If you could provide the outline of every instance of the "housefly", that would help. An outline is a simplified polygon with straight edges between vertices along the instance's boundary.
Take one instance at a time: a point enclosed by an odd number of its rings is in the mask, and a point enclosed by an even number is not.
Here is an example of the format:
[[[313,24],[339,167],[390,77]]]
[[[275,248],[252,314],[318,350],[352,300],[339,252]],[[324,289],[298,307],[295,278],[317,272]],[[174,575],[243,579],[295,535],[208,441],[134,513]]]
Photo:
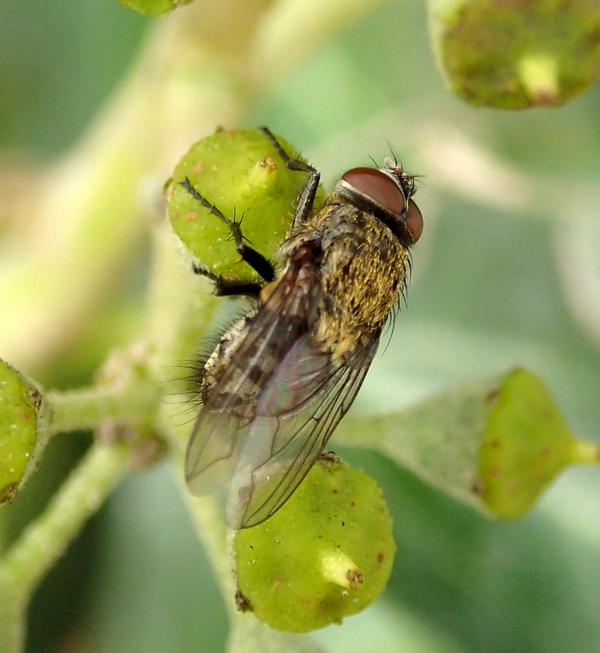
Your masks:
[[[198,386],[201,406],[186,453],[185,476],[192,494],[208,494],[224,483],[229,482],[227,521],[232,528],[248,528],[269,518],[288,500],[318,458],[337,425],[352,403],[373,360],[384,325],[405,292],[410,268],[410,247],[419,239],[423,226],[422,215],[412,198],[415,192],[414,180],[397,162],[387,158],[383,169],[360,167],[346,171],[318,211],[313,207],[321,175],[303,160],[290,158],[268,128],[261,129],[289,170],[307,174],[307,181],[299,196],[289,236],[277,251],[275,266],[244,240],[239,222],[229,218],[195,190],[187,177],[181,184],[193,197],[229,226],[239,255],[258,273],[262,281],[257,283],[224,278],[202,269],[195,270],[214,280],[216,295],[246,295],[252,299],[252,307],[231,325],[203,366]]]

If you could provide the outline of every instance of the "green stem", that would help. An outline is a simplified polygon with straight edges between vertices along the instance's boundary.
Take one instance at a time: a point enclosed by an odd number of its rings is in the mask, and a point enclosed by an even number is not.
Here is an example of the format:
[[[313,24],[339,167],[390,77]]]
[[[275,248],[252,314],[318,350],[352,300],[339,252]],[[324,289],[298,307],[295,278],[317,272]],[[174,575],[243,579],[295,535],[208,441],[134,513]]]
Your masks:
[[[119,386],[92,388],[63,393],[55,392],[48,393],[47,397],[52,409],[52,417],[50,427],[51,433],[55,433],[96,427],[103,421],[107,419],[120,420],[137,423],[144,421],[150,421],[156,411],[159,394],[157,388],[152,384],[142,381],[132,383],[126,387]]]
[[[42,515],[32,522],[0,561],[0,653],[17,653],[23,647],[25,611],[32,592],[50,567],[59,558],[90,516],[94,514],[127,470],[128,466],[127,448],[122,445],[109,447],[95,443],[48,505]]]
[[[165,433],[172,445],[184,449],[190,434],[190,422],[194,413],[187,413],[186,406],[193,407],[189,402],[190,368],[201,344],[202,338],[213,319],[220,304],[211,292],[211,287],[205,278],[192,272],[191,262],[185,260],[170,228],[165,222],[153,229],[153,261],[148,295],[147,332],[149,346],[148,373],[163,392],[165,399],[159,406],[155,425],[159,431]]]
[[[234,602],[235,589],[228,537],[228,530],[223,517],[223,513],[215,495],[196,497],[192,496],[186,486],[182,483],[182,494],[186,502],[199,538],[203,544],[210,560],[216,579],[221,591],[230,619],[234,618],[236,614]],[[183,456],[181,451],[178,455],[174,455],[172,461],[175,465],[176,475],[180,479],[180,471],[183,467]]]
[[[182,488],[199,537],[208,555],[227,608],[230,618],[236,614],[234,602],[235,589],[228,537],[228,531],[223,518],[223,513],[215,495],[199,497],[193,497],[187,488]]]

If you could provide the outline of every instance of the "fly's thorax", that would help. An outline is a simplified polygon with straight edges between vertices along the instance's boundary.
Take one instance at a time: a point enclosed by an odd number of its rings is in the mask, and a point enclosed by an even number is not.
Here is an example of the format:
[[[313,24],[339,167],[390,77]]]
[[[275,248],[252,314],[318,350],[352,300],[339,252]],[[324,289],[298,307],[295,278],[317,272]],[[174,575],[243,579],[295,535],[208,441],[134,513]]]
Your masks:
[[[377,337],[406,283],[409,253],[386,225],[373,215],[346,203],[341,204],[329,203],[294,233],[286,245],[285,255],[289,256],[294,248],[318,236],[320,252],[316,277],[322,297],[322,307],[312,328],[318,343],[342,356],[350,352],[365,339]]]

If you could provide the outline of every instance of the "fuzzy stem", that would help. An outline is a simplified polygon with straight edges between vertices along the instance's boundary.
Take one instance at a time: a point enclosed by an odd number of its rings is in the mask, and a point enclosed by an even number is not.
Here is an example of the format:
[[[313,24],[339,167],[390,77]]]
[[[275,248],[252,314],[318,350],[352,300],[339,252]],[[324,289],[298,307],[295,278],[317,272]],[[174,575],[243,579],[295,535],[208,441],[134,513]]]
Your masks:
[[[192,497],[185,488],[184,495],[187,499],[188,507],[199,537],[203,544],[210,560],[223,596],[231,623],[231,629],[226,649],[227,653],[277,653],[281,651],[288,653],[324,653],[323,649],[308,636],[274,631],[251,615],[237,612],[234,600],[235,589],[229,540],[232,534],[226,527],[221,510],[215,497]],[[181,463],[175,455],[176,468],[181,470]]]
[[[24,621],[27,604],[33,590],[47,571],[62,554],[90,516],[95,513],[128,468],[127,450],[123,445],[108,447],[95,443],[50,502],[42,515],[31,523],[0,561],[0,653],[15,653],[22,650],[24,635]]]
[[[223,518],[223,513],[215,496],[193,497],[185,487],[184,491],[189,509],[198,535],[208,555],[227,608],[230,618],[234,617],[236,613],[234,601],[235,587],[228,541],[228,531]]]
[[[139,381],[130,384],[126,387],[121,386],[92,388],[62,393],[56,392],[49,393],[46,397],[52,408],[52,417],[50,428],[52,434],[80,429],[96,427],[106,419],[125,420],[132,422],[149,421],[155,412],[159,395],[156,386],[147,382]]]
[[[147,316],[149,349],[148,372],[163,392],[165,399],[158,408],[156,427],[167,436],[172,445],[182,450],[190,434],[190,416],[186,415],[189,405],[189,385],[190,369],[201,345],[201,339],[212,321],[219,305],[218,301],[210,291],[210,286],[205,278],[192,272],[191,262],[187,261],[177,246],[174,234],[165,222],[156,226],[153,232],[153,262],[150,281]]]

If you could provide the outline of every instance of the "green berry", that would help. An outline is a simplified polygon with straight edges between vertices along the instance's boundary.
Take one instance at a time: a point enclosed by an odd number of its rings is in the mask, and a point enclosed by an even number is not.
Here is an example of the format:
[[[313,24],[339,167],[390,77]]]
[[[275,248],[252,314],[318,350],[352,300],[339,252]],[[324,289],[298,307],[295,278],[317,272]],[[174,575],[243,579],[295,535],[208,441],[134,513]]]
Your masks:
[[[195,190],[231,220],[241,221],[242,234],[252,247],[267,257],[273,257],[277,248],[289,232],[295,203],[307,180],[307,173],[289,170],[263,132],[252,129],[221,130],[195,144],[179,163],[166,187],[168,215],[173,229],[186,248],[210,272],[239,280],[256,281],[256,273],[239,257],[228,226],[180,185],[187,178]],[[298,158],[298,154],[286,141],[278,136],[279,141],[290,158]]]
[[[170,11],[174,9],[178,6],[189,4],[192,0],[119,0],[120,4],[130,8],[143,14],[162,14]]]
[[[480,495],[489,510],[502,518],[513,518],[521,516],[533,506],[546,486],[568,465],[578,463],[600,463],[600,446],[576,439],[572,434],[563,416],[543,381],[527,370],[517,369],[508,375],[495,393],[488,397],[489,414],[479,458]]]
[[[358,613],[372,603],[384,589],[391,572],[395,548],[392,532],[392,521],[380,488],[373,479],[360,470],[348,466],[331,454],[325,454],[313,467],[294,495],[274,516],[254,527],[238,531],[235,536],[234,551],[239,590],[238,605],[250,606],[257,618],[274,629],[301,633],[321,628],[333,623],[341,623],[344,617]]]
[[[7,363],[0,360],[0,505],[10,503],[15,497],[19,488],[33,467],[33,460],[38,438],[38,424],[42,403],[42,396],[39,390]]]
[[[507,109],[560,105],[583,92],[593,84],[600,72],[600,3],[594,0],[456,0],[430,0],[430,27],[439,65],[449,87],[471,104]]]

